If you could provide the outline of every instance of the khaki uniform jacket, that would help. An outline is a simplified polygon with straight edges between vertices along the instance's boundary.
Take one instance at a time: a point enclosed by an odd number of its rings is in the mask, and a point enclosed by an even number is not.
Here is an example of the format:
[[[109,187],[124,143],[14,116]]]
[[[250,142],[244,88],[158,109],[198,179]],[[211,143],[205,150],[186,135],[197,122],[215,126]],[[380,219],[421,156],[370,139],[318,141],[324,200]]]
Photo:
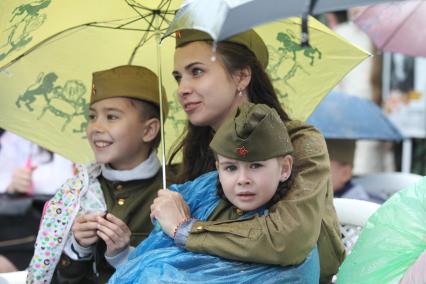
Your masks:
[[[150,218],[150,206],[157,195],[158,190],[162,187],[162,176],[160,169],[154,178],[143,180],[137,180],[125,182],[112,182],[107,180],[101,176],[98,178],[102,188],[107,207],[107,212],[110,213],[124,221],[132,232],[130,244],[135,247],[148,236],[153,227]],[[84,284],[97,283],[106,283],[115,270],[113,267],[108,264],[104,256],[106,247],[104,241],[98,241],[95,247],[93,259],[85,261],[75,261],[71,259],[63,253],[52,282],[57,283],[80,283]],[[96,276],[93,267],[93,262],[96,262],[96,268],[98,276]]]
[[[194,252],[206,253],[231,259],[286,266],[301,263],[307,256],[315,245],[318,245],[321,269],[321,283],[327,283],[337,271],[344,258],[345,252],[341,241],[337,217],[333,204],[333,193],[330,178],[330,164],[326,144],[322,135],[314,127],[295,121],[286,124],[294,147],[294,152],[296,177],[292,188],[284,198],[270,208],[270,214],[266,216],[254,217],[248,220],[228,221],[238,217],[238,213],[228,202],[221,202],[210,217],[208,221],[195,223],[191,229],[186,245],[187,249]]]

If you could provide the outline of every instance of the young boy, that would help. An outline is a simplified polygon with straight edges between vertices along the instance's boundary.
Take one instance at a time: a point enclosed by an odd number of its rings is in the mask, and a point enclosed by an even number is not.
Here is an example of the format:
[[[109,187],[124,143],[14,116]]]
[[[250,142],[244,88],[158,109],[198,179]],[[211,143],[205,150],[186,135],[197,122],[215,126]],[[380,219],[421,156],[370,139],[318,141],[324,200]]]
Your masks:
[[[305,261],[298,265],[285,267],[270,265],[262,265],[262,259],[251,259],[249,263],[230,261],[223,258],[190,252],[184,249],[188,231],[197,220],[209,220],[216,224],[225,223],[230,220],[218,220],[214,218],[215,209],[223,202],[231,203],[239,214],[235,219],[246,219],[256,214],[267,215],[269,207],[280,199],[291,185],[293,159],[291,155],[293,148],[285,126],[275,110],[261,104],[243,103],[238,109],[235,115],[227,119],[216,133],[210,145],[216,155],[217,172],[206,173],[193,181],[180,185],[172,185],[171,190],[179,193],[188,204],[192,218],[185,220],[177,226],[170,228],[166,219],[161,217],[161,212],[156,211],[158,204],[167,201],[160,196],[170,191],[162,189],[151,207],[151,216],[157,218],[163,231],[156,229],[150,235],[131,255],[128,262],[119,268],[110,280],[109,284],[140,283],[175,283],[263,283],[319,283],[319,260],[316,247]],[[247,230],[247,234],[256,237],[256,231]],[[197,226],[193,231],[201,231],[208,228]]]
[[[139,244],[148,235],[152,228],[149,207],[161,186],[161,178],[160,163],[155,153],[160,139],[160,120],[158,78],[153,72],[144,67],[127,65],[93,73],[93,82],[88,119],[87,137],[96,157],[97,164],[86,167],[80,167],[76,178],[69,180],[48,203],[36,242],[36,250],[30,265],[27,282],[32,283],[54,282],[63,283],[105,283],[114,270],[115,266],[126,260],[131,249]],[[164,118],[167,114],[167,101],[163,90]]]

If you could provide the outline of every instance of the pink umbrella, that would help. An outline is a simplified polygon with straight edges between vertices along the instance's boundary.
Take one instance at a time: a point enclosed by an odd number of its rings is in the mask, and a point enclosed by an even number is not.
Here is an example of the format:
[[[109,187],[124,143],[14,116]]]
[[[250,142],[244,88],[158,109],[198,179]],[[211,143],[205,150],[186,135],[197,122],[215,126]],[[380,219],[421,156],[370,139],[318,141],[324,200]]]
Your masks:
[[[426,57],[426,29],[424,28],[426,24],[426,1],[402,1],[400,2],[394,2],[369,6],[362,11],[354,20],[359,27],[367,33],[377,47],[385,51],[396,52],[414,56],[421,56]]]

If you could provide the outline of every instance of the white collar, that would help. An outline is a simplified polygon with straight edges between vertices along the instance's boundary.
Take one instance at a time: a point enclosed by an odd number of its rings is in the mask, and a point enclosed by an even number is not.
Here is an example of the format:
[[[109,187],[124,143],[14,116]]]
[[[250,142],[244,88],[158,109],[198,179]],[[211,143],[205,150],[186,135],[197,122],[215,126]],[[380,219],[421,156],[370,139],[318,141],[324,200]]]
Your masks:
[[[101,164],[102,175],[107,179],[111,181],[126,181],[143,179],[147,179],[151,178],[156,175],[160,167],[160,162],[157,156],[155,151],[153,151],[148,158],[140,164],[134,168],[130,170],[116,170],[112,169],[109,165],[105,164]]]

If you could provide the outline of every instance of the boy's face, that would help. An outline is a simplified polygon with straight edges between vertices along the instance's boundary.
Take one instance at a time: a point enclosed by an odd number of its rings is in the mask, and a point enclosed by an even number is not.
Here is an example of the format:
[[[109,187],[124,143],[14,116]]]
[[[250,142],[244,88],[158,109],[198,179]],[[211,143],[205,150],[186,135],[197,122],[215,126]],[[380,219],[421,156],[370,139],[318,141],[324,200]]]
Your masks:
[[[245,162],[231,159],[218,155],[218,159],[216,163],[222,188],[227,199],[238,208],[247,211],[256,209],[264,205],[269,202],[276,192],[280,181],[284,181],[291,175],[291,164],[287,160],[292,158],[289,156],[282,158],[273,158],[265,161]]]
[[[95,154],[97,162],[106,164],[109,163],[114,169],[121,170],[126,170],[134,168],[147,158],[149,153],[149,144],[145,143],[144,138],[144,132],[146,132],[146,122],[141,119],[140,109],[130,102],[132,101],[127,98],[116,97],[102,100],[95,103],[90,106],[89,115],[89,121],[87,129],[87,136],[90,144]]]

